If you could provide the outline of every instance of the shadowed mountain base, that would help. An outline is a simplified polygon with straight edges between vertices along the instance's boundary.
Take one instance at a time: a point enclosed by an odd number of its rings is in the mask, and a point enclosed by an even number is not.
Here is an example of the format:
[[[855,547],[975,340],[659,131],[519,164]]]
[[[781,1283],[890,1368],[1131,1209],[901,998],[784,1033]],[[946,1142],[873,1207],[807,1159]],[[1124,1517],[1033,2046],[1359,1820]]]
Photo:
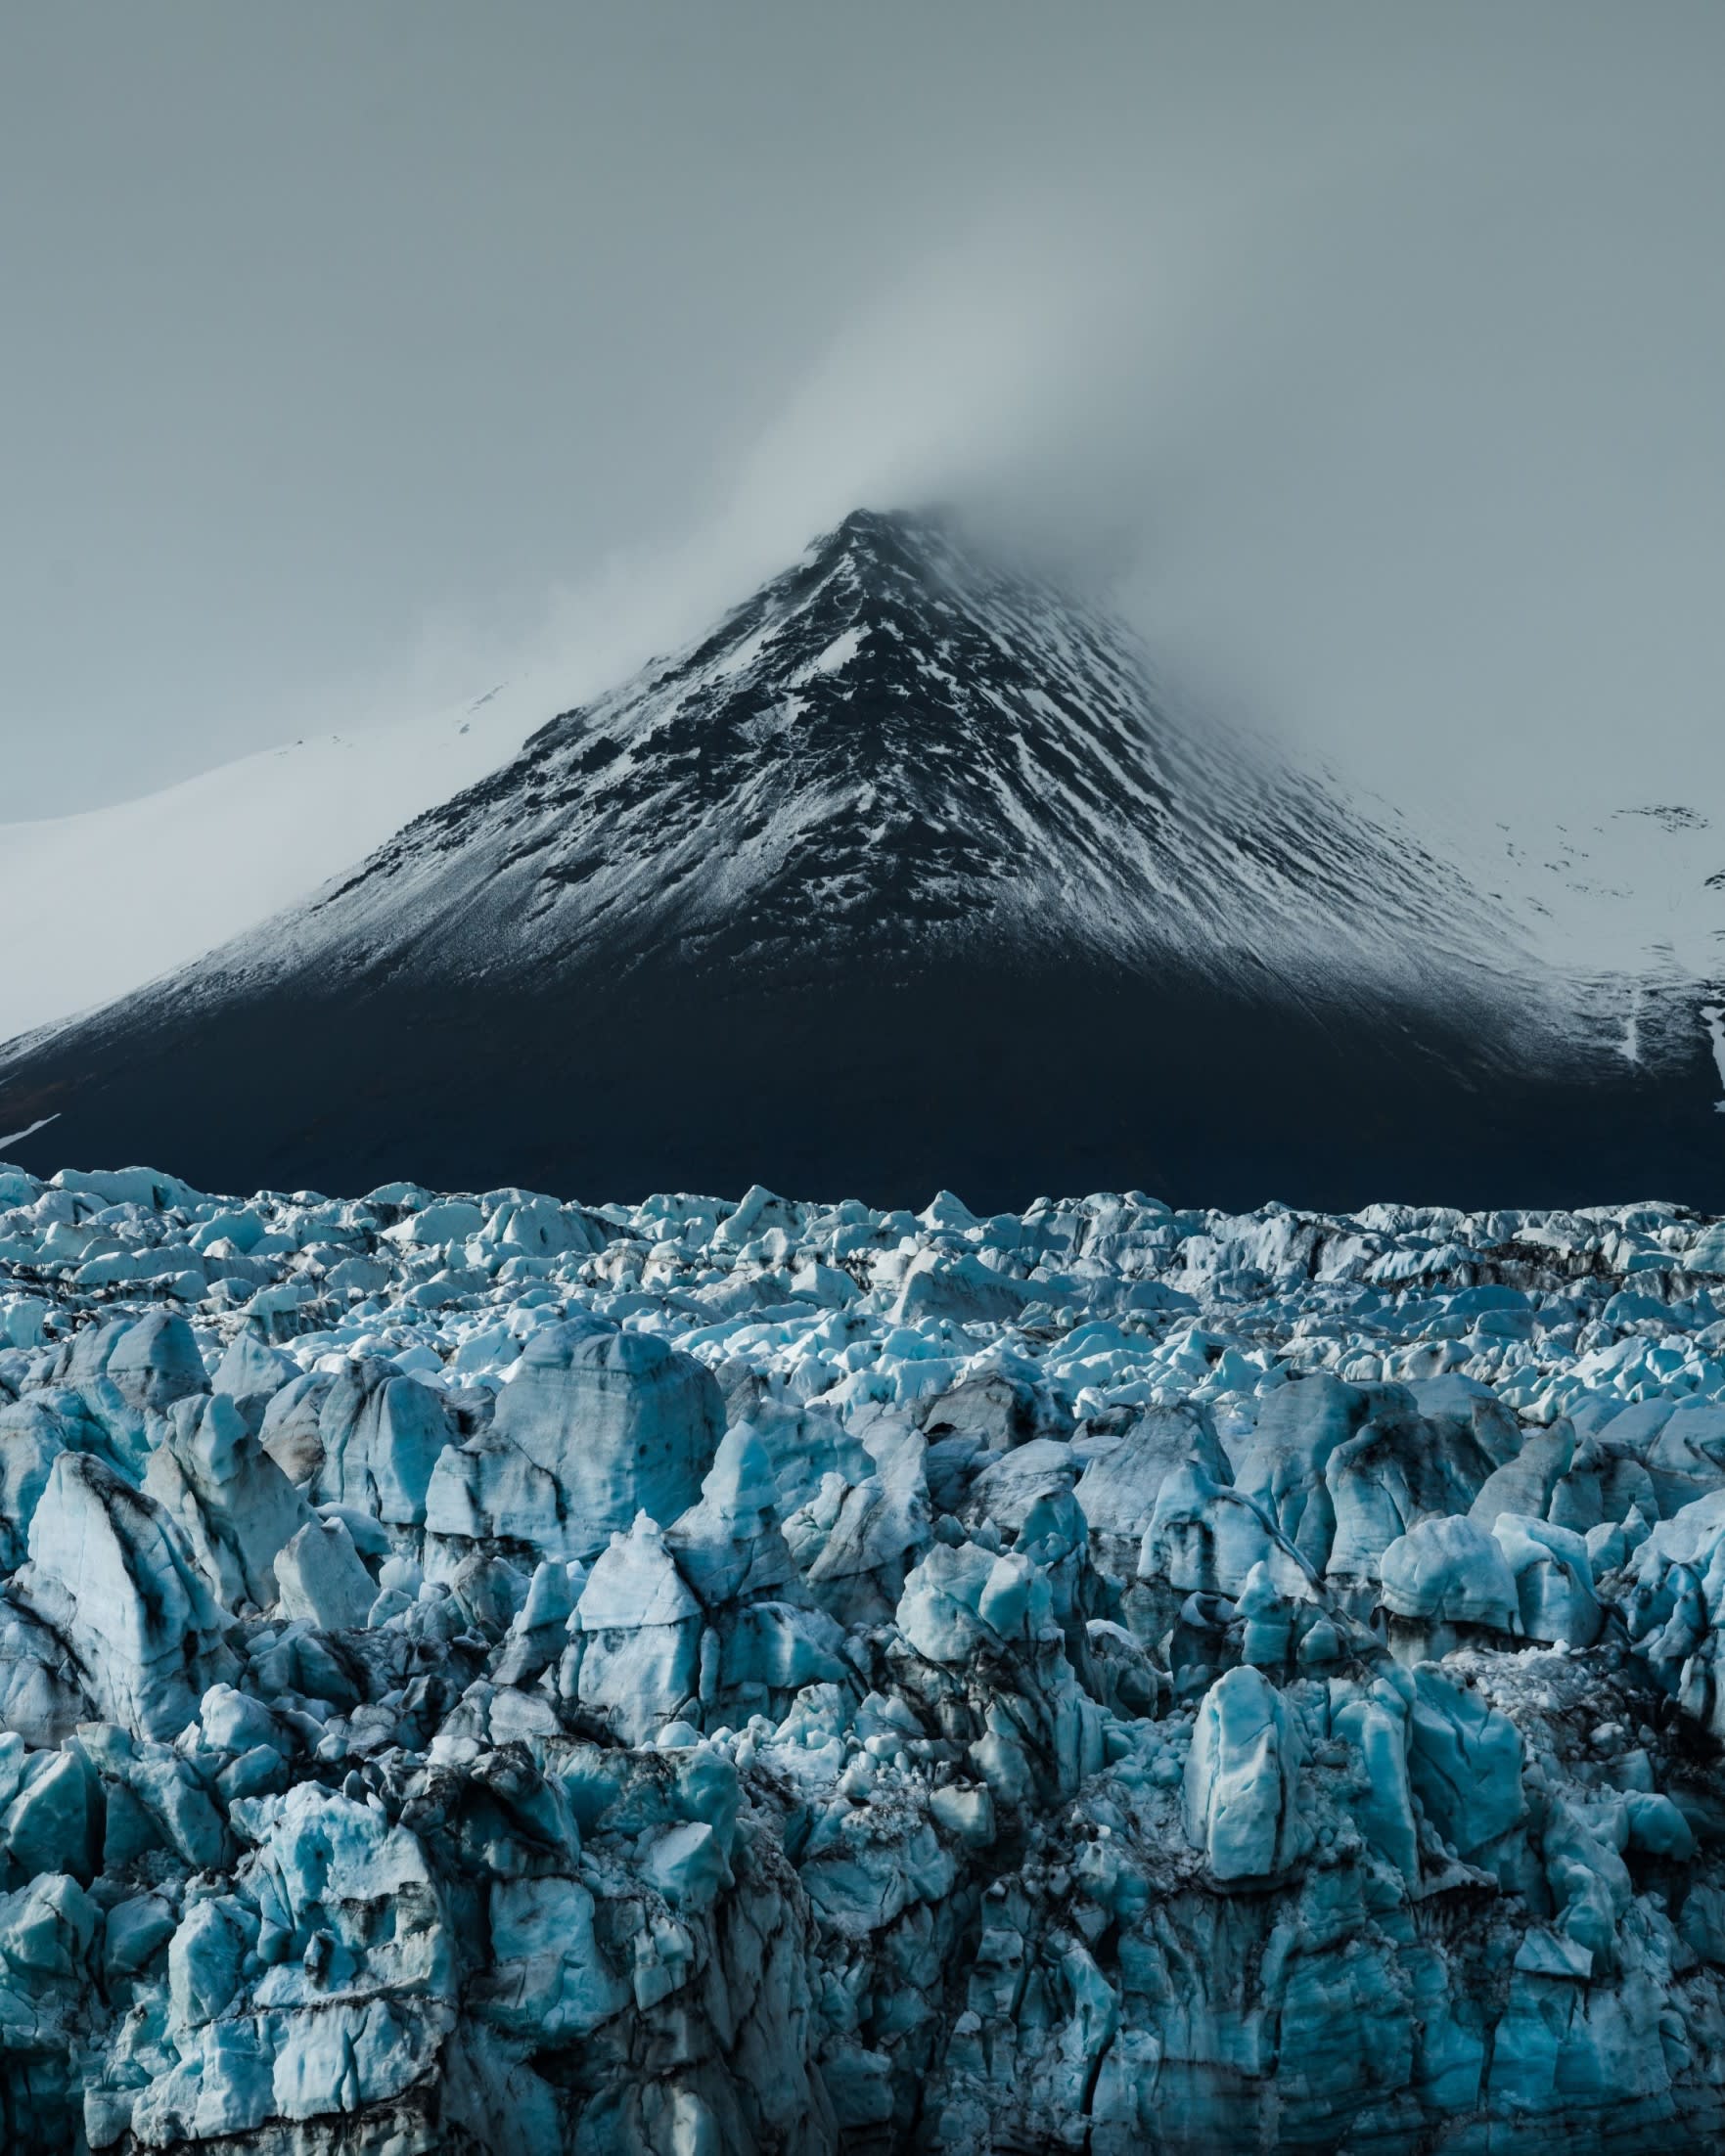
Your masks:
[[[47,1048],[0,1090],[0,1129],[58,1119],[16,1149],[25,1162],[145,1159],[210,1189],[363,1189],[396,1176],[475,1190],[510,1184],[611,1196],[676,1188],[734,1192],[754,1182],[916,1206],[945,1185],[984,1211],[1021,1205],[1038,1192],[1142,1188],[1175,1204],[1353,1206],[1387,1196],[1467,1206],[1569,1204],[1656,1196],[1725,1210],[1725,1125],[1712,1109],[1706,1053],[1661,1072],[1493,1068],[1470,1041],[1430,1014],[1250,1001],[1172,969],[1152,980],[1097,966],[1046,969],[958,962],[902,978],[818,979],[788,986],[648,965],[617,981],[567,977],[535,995],[513,983],[439,991],[415,983],[350,984],[323,999],[291,989],[209,1008],[190,1030],[158,1001],[134,1006]]]

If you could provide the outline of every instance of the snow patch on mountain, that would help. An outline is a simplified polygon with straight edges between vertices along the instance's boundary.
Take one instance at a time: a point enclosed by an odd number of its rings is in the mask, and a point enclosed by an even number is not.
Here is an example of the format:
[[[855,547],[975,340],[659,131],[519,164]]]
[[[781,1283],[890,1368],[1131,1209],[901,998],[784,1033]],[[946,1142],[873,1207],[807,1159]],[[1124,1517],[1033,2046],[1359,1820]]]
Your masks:
[[[199,956],[317,889],[427,808],[469,786],[511,756],[541,715],[536,690],[508,686],[468,707],[355,732],[315,735],[225,764],[145,796],[77,815],[0,823],[0,1042],[108,1002]]]
[[[1427,846],[1453,862],[1486,899],[1513,920],[1532,962],[1548,979],[1565,985],[1578,1025],[1600,1050],[1636,1065],[1688,1053],[1712,1026],[1705,1010],[1725,988],[1725,803],[1700,787],[1688,803],[1587,800],[1558,813],[1537,803],[1517,803],[1514,816],[1464,819],[1453,812],[1402,819]]]
[[[1430,827],[1430,840],[1466,866],[1482,890],[1522,919],[1535,948],[1550,965],[1569,971],[1633,980],[1662,978],[1703,983],[1725,977],[1725,804],[1699,800],[1692,805],[1596,801],[1556,816],[1534,804],[1519,804],[1515,816],[1483,826],[1451,820]]]

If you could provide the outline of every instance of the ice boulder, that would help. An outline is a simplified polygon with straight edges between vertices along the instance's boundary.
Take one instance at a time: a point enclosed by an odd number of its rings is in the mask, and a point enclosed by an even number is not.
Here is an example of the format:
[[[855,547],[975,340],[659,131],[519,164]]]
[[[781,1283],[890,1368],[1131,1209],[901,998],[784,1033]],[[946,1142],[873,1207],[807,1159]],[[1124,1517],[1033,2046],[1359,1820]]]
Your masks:
[[[759,1434],[746,1423],[726,1431],[703,1483],[701,1500],[678,1517],[665,1534],[681,1571],[708,1608],[743,1597],[778,1592],[794,1577],[794,1564],[776,1520],[778,1496],[771,1458]]]
[[[153,1313],[126,1326],[107,1360],[106,1376],[128,1408],[137,1413],[161,1412],[187,1394],[207,1389],[207,1381],[194,1336],[185,1320],[175,1314]]]
[[[135,1321],[117,1321],[79,1332],[60,1355],[55,1373],[58,1380],[78,1393],[104,1431],[115,1459],[133,1472],[142,1468],[145,1452],[143,1432],[148,1415],[165,1412],[176,1400],[207,1389],[207,1380],[194,1335],[183,1317],[155,1310]]]
[[[1203,1851],[1215,1878],[1226,1881],[1267,1879],[1288,1868],[1310,1845],[1310,1831],[1301,1821],[1298,1799],[1299,1773],[1305,1753],[1303,1731],[1283,1696],[1258,1670],[1244,1666],[1228,1671],[1209,1687],[1199,1707],[1184,1780],[1185,1824],[1189,1840]]]
[[[1303,1594],[1311,1574],[1298,1553],[1275,1527],[1263,1505],[1233,1486],[1216,1484],[1194,1459],[1177,1468],[1160,1489],[1142,1544],[1137,1572],[1140,1581],[1159,1583],[1176,1595],[1206,1594],[1238,1596],[1255,1565],[1264,1564],[1272,1581],[1285,1592]]]
[[[354,1630],[364,1626],[378,1590],[358,1554],[347,1526],[340,1516],[322,1518],[312,1515],[276,1555],[275,1566],[283,1614],[291,1619],[304,1619],[323,1631]]]
[[[518,1192],[507,1195],[483,1226],[482,1236],[505,1260],[513,1256],[550,1257],[567,1250],[591,1251],[600,1246],[580,1212],[561,1206],[555,1198],[535,1193]]]
[[[6,2147],[22,2152],[74,2147],[68,2108],[56,2100],[67,2088],[79,2040],[88,2022],[88,1999],[99,1958],[104,1910],[68,1872],[50,1870],[0,1898],[0,2047],[5,2055],[4,2111]]]
[[[774,1229],[789,1230],[796,1226],[804,1210],[796,1201],[785,1199],[762,1185],[750,1186],[737,1205],[715,1229],[711,1240],[716,1250],[738,1250]]]
[[[1499,1514],[1491,1530],[1514,1573],[1521,1629],[1528,1639],[1544,1642],[1563,1641],[1574,1647],[1591,1647],[1602,1630],[1603,1614],[1594,1590],[1587,1545],[1578,1533],[1548,1521],[1506,1512]]]
[[[318,1426],[322,1457],[315,1475],[315,1500],[354,1506],[394,1527],[413,1528],[425,1525],[427,1494],[439,1454],[460,1434],[452,1424],[440,1395],[385,1361],[355,1358],[343,1367],[319,1410]]]
[[[104,1817],[103,1862],[110,1870],[136,1864],[153,1852],[166,1851],[194,1868],[214,1869],[232,1854],[221,1811],[199,1770],[181,1752],[164,1743],[139,1739],[113,1724],[87,1723],[78,1730],[75,1751],[100,1785]]]
[[[1408,1388],[1420,1413],[1446,1445],[1454,1446],[1466,1439],[1482,1452],[1494,1469],[1518,1455],[1523,1441],[1523,1432],[1513,1410],[1488,1385],[1454,1370],[1442,1375],[1414,1382]]]
[[[1078,1464],[1069,1443],[1039,1437],[989,1460],[973,1479],[958,1516],[972,1526],[990,1520],[1003,1531],[1016,1535],[1028,1514],[1042,1500],[1055,1493],[1070,1493],[1078,1476]]]
[[[235,1662],[223,1642],[223,1615],[198,1569],[182,1534],[163,1507],[91,1454],[68,1452],[57,1458],[29,1529],[29,1560],[14,1583],[27,1603],[64,1637],[76,1658],[83,1685],[104,1716],[141,1736],[172,1737],[194,1717],[199,1698],[209,1685],[232,1675]]]
[[[1554,1487],[1546,1517],[1586,1536],[1599,1526],[1623,1522],[1632,1510],[1638,1510],[1646,1521],[1657,1517],[1661,1506],[1653,1475],[1631,1448],[1609,1434],[1589,1433],[1577,1444],[1571,1463]]]
[[[559,1483],[570,1531],[570,1555],[588,1556],[604,1549],[611,1535],[626,1531],[639,1511],[665,1526],[700,1500],[703,1479],[711,1465],[725,1425],[722,1398],[709,1370],[653,1334],[615,1329],[587,1319],[540,1328],[523,1349],[516,1374],[498,1398],[494,1430]]]
[[[199,1566],[226,1608],[235,1612],[248,1602],[262,1611],[276,1598],[275,1558],[285,1544],[313,1518],[310,1508],[253,1436],[233,1397],[219,1392],[181,1400],[151,1431],[157,1438],[144,1478],[144,1489],[166,1508],[184,1532]]]
[[[29,1523],[46,1485],[54,1460],[68,1445],[68,1429],[39,1396],[0,1406],[0,1571],[11,1572],[25,1560]]]
[[[168,1943],[164,2041],[123,2065],[113,2088],[92,2084],[85,2097],[94,2141],[110,2144],[129,2126],[132,2145],[162,2148],[230,2134],[250,2137],[269,2123],[293,2122],[282,2146],[322,2147],[355,2110],[371,2116],[427,2077],[452,2025],[453,1943],[422,1847],[408,1830],[389,1826],[381,1811],[305,1783],[285,1795],[238,1801],[233,1808],[235,1828],[256,1847],[241,1865],[235,1893],[192,1899]]]
[[[79,1748],[27,1752],[16,1732],[0,1737],[0,1866],[6,1886],[18,1886],[39,1872],[64,1871],[89,1886],[103,1864],[103,1809],[97,1781]]]
[[[1403,1675],[1398,1684],[1383,1678],[1364,1688],[1339,1683],[1332,1687],[1331,1733],[1358,1747],[1365,1777],[1352,1802],[1353,1815],[1367,1842],[1411,1885],[1417,1885],[1420,1874],[1418,1841],[1408,1763],[1409,1682]]]
[[[296,1365],[266,1343],[250,1325],[236,1334],[215,1372],[212,1382],[214,1393],[232,1398],[252,1433],[258,1433],[271,1399],[299,1374]]]
[[[704,1625],[701,1605],[681,1576],[657,1523],[643,1510],[627,1534],[615,1534],[593,1567],[575,1607],[577,1637],[560,1668],[559,1686],[565,1695],[604,1717],[625,1743],[644,1743],[674,1720],[698,1717]]]
[[[500,1545],[561,1558],[570,1543],[585,1539],[568,1533],[562,1494],[554,1475],[535,1463],[492,1426],[460,1445],[445,1445],[431,1473],[426,1499],[427,1564],[434,1578],[463,1560],[471,1546]]]
[[[1036,1567],[1017,1553],[998,1554],[969,1542],[956,1546],[936,1545],[908,1575],[895,1619],[906,1639],[925,1659],[943,1664],[960,1664],[981,1646],[1000,1650],[1010,1643],[1035,1640],[1052,1631],[1052,1611],[1048,1584]]]
[[[293,1378],[269,1399],[257,1427],[260,1444],[296,1488],[305,1493],[314,1487],[324,1455],[320,1423],[322,1411],[337,1383],[334,1372],[315,1369]]]
[[[1262,1559],[1251,1568],[1235,1602],[1241,1629],[1240,1659],[1266,1670],[1283,1667],[1303,1647],[1302,1660],[1330,1659],[1323,1650],[1327,1635],[1336,1631],[1336,1620],[1325,1614],[1316,1584],[1290,1583],[1287,1565],[1275,1569]]]
[[[0,1305],[0,1348],[32,1348],[41,1344],[44,1337],[43,1322],[48,1315],[51,1306],[41,1298],[32,1296],[12,1296]]]
[[[1595,1811],[1566,1798],[1545,1804],[1540,1840],[1546,1879],[1560,1911],[1556,1927],[1559,1936],[1585,1950],[1591,1958],[1589,1973],[1604,1974],[1617,1965],[1620,1924],[1633,1897],[1632,1879],[1615,1843],[1628,1824],[1626,1817],[1620,1826],[1607,1824]]]
[[[1514,1723],[1472,1690],[1453,1682],[1432,1664],[1412,1671],[1414,1694],[1409,1721],[1408,1765],[1411,1785],[1438,1833],[1465,1859],[1475,1859],[1518,1824],[1524,1813],[1521,1737]]]
[[[173,1209],[187,1211],[201,1203],[201,1193],[179,1177],[141,1164],[120,1169],[82,1170],[63,1168],[50,1180],[52,1189],[94,1198],[103,1206],[133,1204],[147,1211],[160,1213]]]
[[[844,1633],[824,1611],[786,1600],[753,1600],[719,1615],[716,1622],[720,1652],[716,1684],[710,1687],[705,1660],[702,1672],[704,1704],[713,1705],[728,1716],[732,1701],[746,1705],[778,1704],[783,1713],[795,1693],[805,1685],[842,1681],[850,1668],[843,1658]]]
[[[478,1204],[467,1199],[453,1198],[431,1204],[415,1214],[390,1233],[390,1239],[398,1238],[415,1248],[431,1249],[464,1242],[484,1226],[484,1212]]]
[[[1104,1550],[1114,1542],[1141,1545],[1163,1485],[1178,1468],[1194,1461],[1213,1485],[1229,1486],[1235,1478],[1208,1413],[1203,1406],[1182,1404],[1149,1407],[1138,1414],[1113,1449],[1090,1460],[1076,1482],[1075,1495],[1092,1534]]]
[[[1385,1550],[1380,1561],[1380,1599],[1383,1607],[1412,1630],[1421,1645],[1439,1654],[1455,1640],[1456,1628],[1467,1627],[1504,1634],[1521,1632],[1520,1606],[1515,1576],[1499,1543],[1478,1522],[1466,1516],[1423,1520]]]
[[[1702,1229],[1690,1248],[1684,1260],[1685,1267],[1691,1272],[1710,1276],[1725,1276],[1725,1222],[1715,1222]]]
[[[229,1808],[233,1828],[254,1851],[241,1867],[238,1883],[256,1907],[262,1927],[279,1936],[275,1974],[263,1976],[263,2005],[318,2007],[325,1988],[305,1951],[319,1933],[349,1959],[348,1987],[435,1999],[451,1990],[453,1946],[443,1904],[420,1841],[404,1824],[392,1824],[381,1807],[303,1782],[287,1793],[240,1801]]]
[[[944,1318],[963,1324],[980,1321],[1000,1321],[1015,1318],[1029,1298],[1029,1290],[970,1254],[953,1256],[934,1248],[918,1254],[907,1270],[891,1314],[898,1324],[920,1319]]]
[[[0,1595],[0,1727],[35,1746],[53,1748],[64,1742],[94,1710],[63,1637],[10,1589]]]
[[[1235,1479],[1242,1492],[1258,1499],[1285,1536],[1320,1571],[1328,1562],[1335,1531],[1335,1513],[1325,1477],[1330,1456],[1358,1429],[1368,1414],[1368,1398],[1361,1389],[1323,1372],[1293,1379],[1269,1394],[1260,1411],[1254,1434]]]
[[[539,2044],[586,2037],[628,2005],[633,1995],[626,1981],[610,1965],[595,1934],[594,1896],[574,1878],[555,1877],[501,1879],[491,1885],[488,1913],[494,1967],[475,1989],[480,2014],[494,2026]]]
[[[574,1603],[568,1566],[554,1558],[545,1558],[534,1568],[522,1604],[511,1620],[505,1650],[494,1675],[498,1685],[518,1685],[530,1683],[561,1656]]]
[[[1544,1518],[1557,1491],[1569,1471],[1576,1452],[1573,1426],[1564,1418],[1528,1438],[1515,1458],[1493,1471],[1480,1488],[1471,1506],[1471,1516],[1488,1530],[1503,1511]]]
[[[735,1883],[720,1840],[711,1825],[704,1821],[687,1821],[666,1828],[646,1849],[643,1861],[644,1875],[675,1908],[704,1908]]]
[[[885,1621],[896,1606],[908,1573],[931,1539],[931,1507],[925,1470],[926,1443],[919,1432],[903,1429],[874,1443],[878,1471],[851,1485],[837,1470],[826,1474],[817,1495],[785,1521],[786,1540],[812,1595],[828,1612],[845,1623]]]
[[[1054,1435],[1057,1412],[1047,1388],[998,1366],[975,1371],[952,1386],[918,1403],[917,1421],[931,1442],[947,1436],[973,1436],[989,1449],[1008,1449],[1041,1435]]]
[[[1698,1497],[1725,1485],[1725,1406],[1717,1399],[1697,1398],[1645,1404],[1658,1413],[1658,1425],[1645,1444],[1645,1466],[1660,1511],[1668,1517]],[[1605,1435],[1613,1441],[1639,1412],[1632,1408],[1610,1424]]]
[[[1472,1427],[1433,1426],[1419,1414],[1411,1392],[1399,1385],[1369,1387],[1370,1417],[1358,1432],[1333,1449],[1325,1465],[1325,1480],[1337,1523],[1326,1570],[1331,1577],[1374,1582],[1385,1549],[1422,1521],[1465,1512],[1481,1485],[1493,1471],[1493,1461],[1475,1440]]]

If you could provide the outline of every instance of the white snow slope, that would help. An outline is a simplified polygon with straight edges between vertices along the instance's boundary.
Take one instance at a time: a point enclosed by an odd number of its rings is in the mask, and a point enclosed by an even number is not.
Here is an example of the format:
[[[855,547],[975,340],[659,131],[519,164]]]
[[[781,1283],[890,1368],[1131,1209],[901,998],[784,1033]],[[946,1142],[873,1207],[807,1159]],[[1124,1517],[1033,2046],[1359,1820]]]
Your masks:
[[[188,962],[315,889],[373,850],[410,819],[478,780],[513,754],[546,712],[541,684],[509,684],[474,704],[356,732],[314,735],[227,763],[141,798],[68,816],[0,824],[0,1042],[98,1006]]]

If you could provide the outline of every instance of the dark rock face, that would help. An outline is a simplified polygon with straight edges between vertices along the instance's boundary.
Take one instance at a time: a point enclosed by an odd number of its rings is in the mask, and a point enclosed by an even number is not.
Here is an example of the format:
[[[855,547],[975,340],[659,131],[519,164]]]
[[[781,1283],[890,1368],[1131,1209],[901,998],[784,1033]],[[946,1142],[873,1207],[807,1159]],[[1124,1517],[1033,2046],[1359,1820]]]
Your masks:
[[[1465,1202],[1568,1202],[1609,1188],[1725,1204],[1725,1168],[1704,1029],[1650,995],[1644,1033],[1676,1045],[1642,1066],[1589,1048],[1585,992],[1539,978],[1504,921],[1454,873],[1320,784],[1182,729],[1163,708],[1135,645],[1102,614],[968,561],[937,527],[859,514],[694,648],[537,734],[513,763],[409,827],[339,885],[166,982],[0,1058],[0,1129],[59,1118],[20,1150],[173,1160],[208,1186],[354,1187],[408,1170],[453,1187],[725,1188],[753,1180],[917,1202],[944,1183],[985,1205],[1020,1204],[1041,1188],[1142,1188],[1223,1202],[1356,1203],[1394,1187]]]

